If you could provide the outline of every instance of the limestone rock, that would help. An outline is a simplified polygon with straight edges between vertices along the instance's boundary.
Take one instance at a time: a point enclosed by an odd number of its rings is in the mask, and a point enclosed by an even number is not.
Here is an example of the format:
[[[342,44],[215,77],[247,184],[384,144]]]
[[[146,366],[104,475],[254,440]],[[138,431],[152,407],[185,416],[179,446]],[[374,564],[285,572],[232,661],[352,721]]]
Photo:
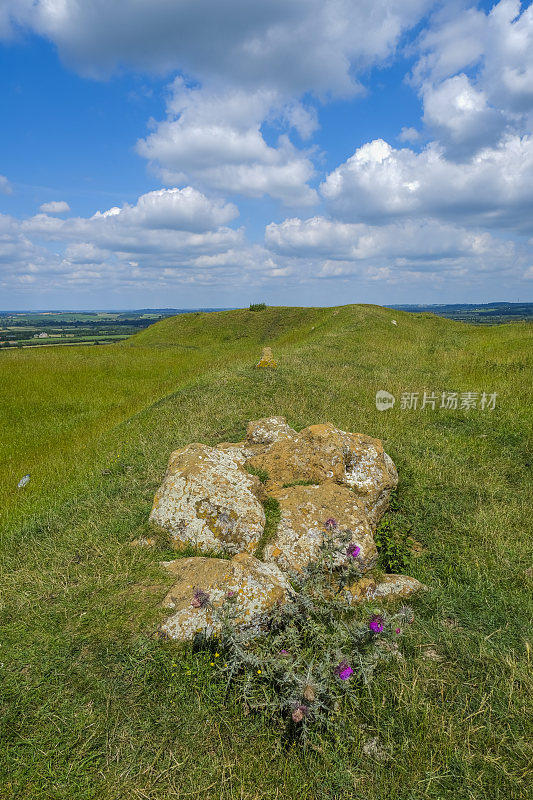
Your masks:
[[[416,579],[408,576],[395,574],[387,574],[378,580],[372,576],[366,576],[344,590],[349,601],[353,603],[375,600],[394,600],[408,597],[416,592],[428,589]]]
[[[388,507],[390,492],[398,484],[398,475],[393,461],[384,450],[380,440],[361,434],[345,432],[328,423],[309,426],[298,433],[288,426],[284,417],[271,417],[249,422],[246,440],[240,443],[225,443],[218,445],[241,465],[245,464],[269,474],[266,489],[271,493],[285,486],[299,482],[318,484],[329,482],[344,484],[354,491],[363,503],[372,527],[376,526]]]
[[[201,444],[195,443],[171,454],[164,481],[155,496],[150,521],[169,532],[174,546],[180,549],[190,543],[203,551],[222,550],[228,553],[253,552],[263,532],[265,521],[264,511],[259,499],[262,489],[258,478],[248,473],[228,452]]]
[[[350,530],[352,534],[351,543],[359,547],[360,551],[356,557],[358,565],[365,571],[375,564],[378,555],[363,503],[354,494],[350,489],[330,482],[320,485],[304,485],[275,490],[270,494],[280,503],[281,517],[274,540],[265,549],[264,561],[275,562],[281,569],[300,571],[309,563],[316,559],[323,538],[333,534],[325,529],[326,520],[335,519],[339,531]]]
[[[260,368],[277,368],[277,363],[274,358],[272,351],[270,347],[264,347],[262,350],[261,358],[256,366]]]
[[[343,440],[340,432],[332,424],[311,425],[294,436],[281,438],[274,442],[268,450],[252,457],[248,462],[252,467],[266,471],[270,477],[266,489],[275,488],[301,481],[318,484],[327,481],[341,482],[345,473],[343,446]]]
[[[252,445],[269,445],[279,440],[297,436],[296,431],[291,428],[287,423],[284,417],[276,416],[248,422],[246,438],[247,442]]]
[[[235,443],[229,442],[223,442],[216,445],[216,449],[221,450],[228,454],[237,464],[242,465],[257,452],[257,448],[251,447],[247,441]]]
[[[398,484],[398,476],[395,465],[390,457],[384,450],[380,440],[361,434],[347,433],[340,431],[344,443],[345,471],[342,482],[351,487],[363,501],[371,522],[375,526],[388,508],[390,492]]]
[[[253,456],[264,452],[277,440],[297,435],[295,431],[289,427],[284,417],[270,417],[248,422],[246,440],[236,443],[230,442],[223,442],[215,446],[218,449],[223,450],[231,456],[238,464],[242,465]]]
[[[177,579],[162,603],[174,613],[161,625],[161,631],[174,639],[184,640],[192,638],[197,631],[204,629],[209,636],[219,631],[219,625],[213,615],[213,609],[219,608],[230,593],[234,593],[236,614],[235,623],[239,626],[253,630],[261,627],[265,612],[279,602],[284,603],[293,592],[286,578],[276,565],[263,563],[249,554],[242,553],[230,560],[200,557],[185,558],[162,563]]]
[[[372,525],[375,526],[387,509],[391,490],[397,485],[398,475],[392,459],[386,454],[380,441],[368,436],[350,433],[338,429],[329,423],[310,426],[297,433],[282,428],[285,435],[278,436],[267,449],[252,456],[248,462],[252,467],[266,471],[269,477],[267,492],[284,486],[303,481],[311,483],[337,482],[349,486],[362,500]]]

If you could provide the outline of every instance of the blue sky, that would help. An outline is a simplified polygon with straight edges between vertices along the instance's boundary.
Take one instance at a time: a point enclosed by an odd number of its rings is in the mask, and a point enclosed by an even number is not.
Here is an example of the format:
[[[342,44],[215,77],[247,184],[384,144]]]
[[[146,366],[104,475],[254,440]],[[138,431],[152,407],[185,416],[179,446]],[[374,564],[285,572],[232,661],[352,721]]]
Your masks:
[[[498,4],[417,0],[279,0],[253,4],[245,0],[136,0],[84,0],[5,0],[0,11],[0,75],[3,109],[0,141],[0,309],[237,306],[260,300],[273,304],[330,305],[347,302],[422,303],[531,299],[533,272],[533,9],[529,3],[502,0]]]

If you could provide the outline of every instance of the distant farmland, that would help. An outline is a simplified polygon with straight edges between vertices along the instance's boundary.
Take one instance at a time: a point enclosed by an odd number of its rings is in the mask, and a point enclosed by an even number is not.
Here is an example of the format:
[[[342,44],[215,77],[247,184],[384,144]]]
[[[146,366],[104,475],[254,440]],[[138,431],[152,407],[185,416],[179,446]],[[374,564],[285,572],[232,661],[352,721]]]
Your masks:
[[[220,309],[143,309],[128,311],[93,311],[85,312],[68,311],[14,312],[0,312],[0,348],[82,344],[107,344],[122,340],[166,317],[182,313],[194,313],[200,311],[214,311]]]

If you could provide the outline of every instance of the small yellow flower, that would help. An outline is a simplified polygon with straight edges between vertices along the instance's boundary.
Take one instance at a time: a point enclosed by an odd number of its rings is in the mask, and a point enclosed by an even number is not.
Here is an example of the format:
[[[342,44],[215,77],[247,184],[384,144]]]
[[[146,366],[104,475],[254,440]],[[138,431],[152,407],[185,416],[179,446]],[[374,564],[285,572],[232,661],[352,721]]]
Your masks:
[[[214,662],[210,662],[210,665],[213,666],[216,664]]]
[[[259,668],[257,671],[258,674],[261,674],[262,672]]]
[[[219,652],[215,653],[215,657],[218,658],[219,657],[219,653],[217,653]]]

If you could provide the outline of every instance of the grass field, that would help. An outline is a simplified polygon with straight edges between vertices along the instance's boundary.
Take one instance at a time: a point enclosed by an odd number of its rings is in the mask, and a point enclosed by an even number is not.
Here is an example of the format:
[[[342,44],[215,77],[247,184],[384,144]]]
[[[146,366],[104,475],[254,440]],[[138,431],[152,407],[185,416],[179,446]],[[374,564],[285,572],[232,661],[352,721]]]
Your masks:
[[[0,642],[0,799],[97,800],[192,798],[225,800],[344,799],[365,800],[520,799],[528,796],[531,779],[531,580],[525,573],[531,565],[531,324],[522,322],[492,327],[471,326],[426,314],[412,314],[371,306],[347,306],[334,309],[275,309],[182,315],[164,320],[123,342],[112,346],[51,348],[0,352],[0,409],[3,435],[0,444],[1,561]],[[194,441],[215,442],[242,439],[248,419],[281,414],[296,428],[323,421],[382,438],[399,471],[399,503],[422,549],[409,571],[432,589],[413,602],[416,618],[404,641],[405,661],[390,664],[340,713],[350,721],[351,737],[315,737],[313,749],[285,748],[275,725],[243,712],[238,701],[210,679],[209,665],[190,649],[152,639],[170,581],[158,563],[168,552],[130,548],[130,541],[146,532],[151,501],[172,449]],[[495,410],[401,409],[401,393],[497,392]],[[377,735],[392,759],[383,764],[362,754],[362,744]],[[271,345],[280,365],[275,372],[254,369],[263,344]],[[373,399],[380,388],[398,398],[393,410],[378,412]],[[27,488],[17,491],[17,482],[26,472],[32,475]]]

